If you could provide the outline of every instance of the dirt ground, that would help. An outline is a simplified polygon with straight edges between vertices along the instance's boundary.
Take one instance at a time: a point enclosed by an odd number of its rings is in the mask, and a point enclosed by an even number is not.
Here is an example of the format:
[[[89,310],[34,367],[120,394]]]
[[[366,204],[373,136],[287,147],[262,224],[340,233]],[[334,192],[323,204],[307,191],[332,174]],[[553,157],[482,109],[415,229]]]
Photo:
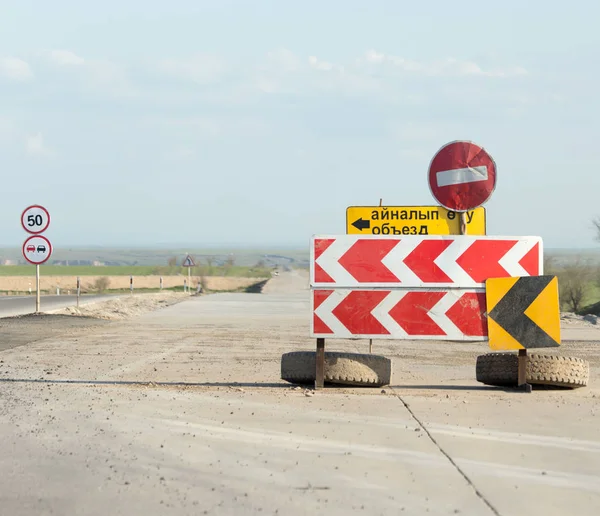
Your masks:
[[[142,514],[146,515],[339,514],[597,515],[600,504],[600,328],[570,315],[563,318],[563,344],[557,353],[585,358],[591,362],[590,385],[577,390],[536,390],[529,394],[483,386],[475,381],[475,357],[490,351],[485,343],[413,342],[375,341],[374,352],[393,359],[393,382],[388,388],[328,388],[320,392],[293,386],[279,379],[282,352],[315,348],[308,335],[309,305],[307,276],[294,271],[272,279],[261,294],[170,295],[166,293],[134,296],[83,307],[79,313],[65,312],[0,320],[0,429],[4,444],[0,467],[5,472],[0,487],[0,512],[16,516],[34,514]],[[328,341],[327,349],[368,352],[367,341]]]

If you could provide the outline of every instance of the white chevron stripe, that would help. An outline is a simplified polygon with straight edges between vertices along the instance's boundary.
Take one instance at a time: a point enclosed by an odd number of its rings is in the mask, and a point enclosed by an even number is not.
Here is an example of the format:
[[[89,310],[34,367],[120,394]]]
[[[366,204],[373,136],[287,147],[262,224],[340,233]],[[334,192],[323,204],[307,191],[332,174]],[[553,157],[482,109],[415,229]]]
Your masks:
[[[457,259],[473,244],[475,240],[469,239],[462,239],[456,238],[438,257],[434,262],[439,266],[441,270],[445,272],[453,281],[453,286],[468,287],[478,285],[457,263]]]
[[[353,337],[349,330],[333,315],[333,311],[353,290],[339,289],[341,290],[336,290],[324,301],[321,304],[314,312],[334,333],[336,338],[349,338]]]
[[[391,317],[389,313],[408,292],[408,290],[403,289],[401,290],[392,290],[389,295],[380,302],[372,312],[373,316],[396,338],[408,338],[408,335],[404,329]]]
[[[463,334],[450,319],[446,316],[446,312],[451,309],[465,292],[464,290],[453,290],[447,292],[445,296],[438,301],[439,302],[430,309],[429,315],[438,325],[445,332],[446,336],[455,338],[458,340],[462,340],[465,336]]]
[[[401,282],[398,286],[409,285],[417,285],[421,284],[421,279],[404,263],[404,259],[423,241],[418,239],[407,239],[403,238],[382,260],[382,263],[391,270],[394,275],[399,278]]]
[[[333,280],[337,283],[345,285],[354,285],[359,283],[356,280],[338,261],[350,248],[356,241],[355,239],[337,238],[321,255],[316,261]],[[314,283],[314,271],[311,279]]]
[[[535,245],[537,241],[530,239],[526,240],[520,240],[499,260],[499,264],[507,271],[510,276],[514,277],[529,276],[529,273],[518,263]]]

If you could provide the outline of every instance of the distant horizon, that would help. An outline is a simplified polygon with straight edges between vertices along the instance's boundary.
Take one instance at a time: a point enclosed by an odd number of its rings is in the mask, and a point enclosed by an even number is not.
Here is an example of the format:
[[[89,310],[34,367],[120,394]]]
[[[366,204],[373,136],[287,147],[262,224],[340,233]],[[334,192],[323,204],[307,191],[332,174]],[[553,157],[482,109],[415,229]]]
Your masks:
[[[169,244],[110,245],[98,245],[76,244],[77,245],[62,244],[58,245],[53,243],[53,250],[100,250],[104,249],[111,250],[168,250],[172,249],[183,250],[187,249],[192,250],[204,249],[219,250],[237,249],[246,250],[300,250],[309,248],[309,241],[305,244],[227,244],[219,243],[197,244],[183,244],[179,243]],[[21,245],[5,245],[0,244],[0,250],[9,249],[21,249]]]
[[[219,243],[199,244],[187,244],[175,243],[169,244],[117,245],[90,245],[86,244],[66,245],[53,245],[54,251],[76,250],[80,251],[91,250],[113,250],[124,251],[129,250],[150,251],[161,250],[196,251],[204,249],[214,251],[241,250],[244,251],[274,251],[278,250],[301,251],[305,250],[308,252],[310,248],[309,243],[303,244],[226,244]],[[570,247],[544,247],[544,251],[596,251],[600,252],[600,244],[594,246]],[[12,245],[0,244],[0,251],[5,250],[21,250],[21,245]]]

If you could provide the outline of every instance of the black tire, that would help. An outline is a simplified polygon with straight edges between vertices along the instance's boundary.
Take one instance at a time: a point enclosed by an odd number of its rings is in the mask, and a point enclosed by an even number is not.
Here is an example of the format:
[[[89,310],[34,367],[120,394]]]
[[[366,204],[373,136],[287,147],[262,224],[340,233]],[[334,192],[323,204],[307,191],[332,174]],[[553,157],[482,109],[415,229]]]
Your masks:
[[[392,375],[392,364],[390,359],[379,355],[325,351],[325,360],[324,377],[325,383],[356,386],[378,387],[390,384]],[[298,351],[283,354],[281,361],[281,379],[296,384],[315,383],[316,370],[316,351]]]
[[[587,385],[589,378],[589,362],[578,358],[553,355],[543,355],[532,353],[528,355],[526,375],[526,382],[535,385],[545,385],[559,387],[577,388]],[[477,381],[487,385],[506,387],[516,387],[518,383],[518,355],[513,353],[489,353],[478,357],[476,365],[476,377]]]

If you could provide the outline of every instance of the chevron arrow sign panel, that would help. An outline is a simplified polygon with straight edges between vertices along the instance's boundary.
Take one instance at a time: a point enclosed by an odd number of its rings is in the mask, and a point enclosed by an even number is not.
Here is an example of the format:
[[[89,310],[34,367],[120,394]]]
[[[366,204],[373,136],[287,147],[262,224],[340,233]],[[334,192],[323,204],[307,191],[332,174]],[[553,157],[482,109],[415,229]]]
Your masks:
[[[346,288],[365,287],[398,288],[431,287],[472,288],[483,288],[488,278],[524,277],[542,274],[543,262],[542,238],[533,236],[511,237],[455,235],[447,236],[420,236],[336,235],[332,236],[314,236],[311,240],[310,279],[312,287]]]
[[[404,339],[417,340],[424,339],[437,340],[482,341],[487,340],[488,331],[487,326],[485,289],[456,289],[452,290],[434,289],[312,289],[312,312],[311,337],[340,338]]]
[[[492,278],[486,281],[486,305],[489,309],[488,317],[489,331],[489,345],[492,350],[512,350],[551,347],[559,347],[561,340],[558,280],[556,276],[538,276],[536,277],[506,278]]]

